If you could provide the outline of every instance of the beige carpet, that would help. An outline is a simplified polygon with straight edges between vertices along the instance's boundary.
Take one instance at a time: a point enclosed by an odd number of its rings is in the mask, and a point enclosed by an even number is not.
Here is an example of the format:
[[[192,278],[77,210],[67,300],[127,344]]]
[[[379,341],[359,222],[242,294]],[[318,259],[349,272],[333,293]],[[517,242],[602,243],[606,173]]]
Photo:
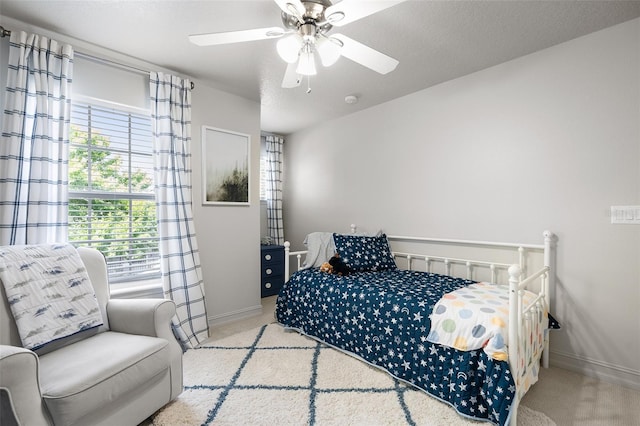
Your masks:
[[[221,339],[201,348],[187,351],[184,357],[184,380],[185,390],[177,399],[158,412],[153,419],[154,425],[197,425],[204,424],[227,425],[399,425],[473,425],[484,424],[463,418],[447,405],[421,392],[405,386],[385,373],[347,355],[293,332],[285,331],[279,324],[271,324]],[[518,424],[528,426],[546,426],[555,424],[542,413],[520,406]]]

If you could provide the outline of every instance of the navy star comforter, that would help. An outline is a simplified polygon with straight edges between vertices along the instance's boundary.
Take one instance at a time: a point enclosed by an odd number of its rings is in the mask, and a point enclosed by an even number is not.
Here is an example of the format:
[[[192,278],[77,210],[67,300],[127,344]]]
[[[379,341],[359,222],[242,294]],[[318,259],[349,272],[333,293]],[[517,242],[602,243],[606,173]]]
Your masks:
[[[472,281],[437,274],[396,269],[378,272],[358,272],[345,277],[324,273],[316,269],[306,269],[295,273],[280,291],[276,304],[276,318],[285,327],[295,329],[328,344],[356,355],[368,362],[450,404],[462,415],[503,425],[509,421],[509,410],[515,395],[515,385],[507,362],[490,359],[482,350],[462,351],[427,342],[430,326],[429,316],[434,306],[444,294],[473,283]]]

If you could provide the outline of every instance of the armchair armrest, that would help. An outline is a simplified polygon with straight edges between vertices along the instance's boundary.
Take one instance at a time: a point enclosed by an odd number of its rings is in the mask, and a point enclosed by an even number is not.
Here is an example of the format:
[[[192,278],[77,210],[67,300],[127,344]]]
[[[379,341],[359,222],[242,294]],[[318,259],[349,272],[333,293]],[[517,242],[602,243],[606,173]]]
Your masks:
[[[39,362],[36,354],[29,350],[14,346],[0,345],[0,386],[3,407],[0,417],[0,423],[30,425],[49,425],[51,422],[40,391],[38,375]],[[11,411],[6,412],[9,407]]]
[[[156,337],[161,337],[169,340],[175,340],[171,328],[170,324],[172,317],[176,314],[175,305],[172,301],[164,299],[110,299],[107,304],[106,310],[110,327],[112,331]]]
[[[182,392],[183,387],[182,368],[182,349],[175,337],[171,325],[171,321],[177,311],[173,301],[164,299],[110,299],[107,304],[106,309],[111,331],[162,338],[168,341],[171,354],[172,364],[171,371],[172,383],[171,400]]]

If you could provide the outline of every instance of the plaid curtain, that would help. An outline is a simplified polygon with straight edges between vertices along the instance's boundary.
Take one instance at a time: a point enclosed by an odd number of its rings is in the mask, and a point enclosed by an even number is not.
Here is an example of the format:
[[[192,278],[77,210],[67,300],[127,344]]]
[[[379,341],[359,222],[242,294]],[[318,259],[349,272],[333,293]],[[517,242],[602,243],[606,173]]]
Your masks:
[[[73,48],[69,45],[62,45],[45,37],[13,30],[10,39],[7,82],[2,123],[2,142],[0,146],[0,245],[34,244],[67,240],[68,210],[68,169],[69,131],[73,61]]]
[[[177,308],[176,316],[173,320],[174,332],[185,349],[195,347],[208,337],[208,324],[201,268],[192,211],[191,158],[191,92],[189,80],[161,73],[151,72],[150,77],[150,87],[152,110],[152,121],[154,140],[154,171],[156,200],[160,241],[161,266],[165,296],[174,301]]]
[[[267,165],[268,169],[267,174],[266,196],[267,200],[267,224],[272,243],[282,245],[284,242],[284,235],[282,209],[282,159],[284,138],[273,135],[268,135],[266,139]]]

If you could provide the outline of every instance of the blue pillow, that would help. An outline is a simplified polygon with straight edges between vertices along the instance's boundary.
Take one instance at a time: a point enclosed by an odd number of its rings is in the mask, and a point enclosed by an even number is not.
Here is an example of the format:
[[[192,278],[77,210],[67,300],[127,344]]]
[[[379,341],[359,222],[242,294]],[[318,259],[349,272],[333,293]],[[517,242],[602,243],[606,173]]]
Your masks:
[[[397,269],[397,266],[393,257],[385,234],[375,237],[338,234],[333,233],[333,237],[337,252],[345,263],[355,272],[374,271]]]

